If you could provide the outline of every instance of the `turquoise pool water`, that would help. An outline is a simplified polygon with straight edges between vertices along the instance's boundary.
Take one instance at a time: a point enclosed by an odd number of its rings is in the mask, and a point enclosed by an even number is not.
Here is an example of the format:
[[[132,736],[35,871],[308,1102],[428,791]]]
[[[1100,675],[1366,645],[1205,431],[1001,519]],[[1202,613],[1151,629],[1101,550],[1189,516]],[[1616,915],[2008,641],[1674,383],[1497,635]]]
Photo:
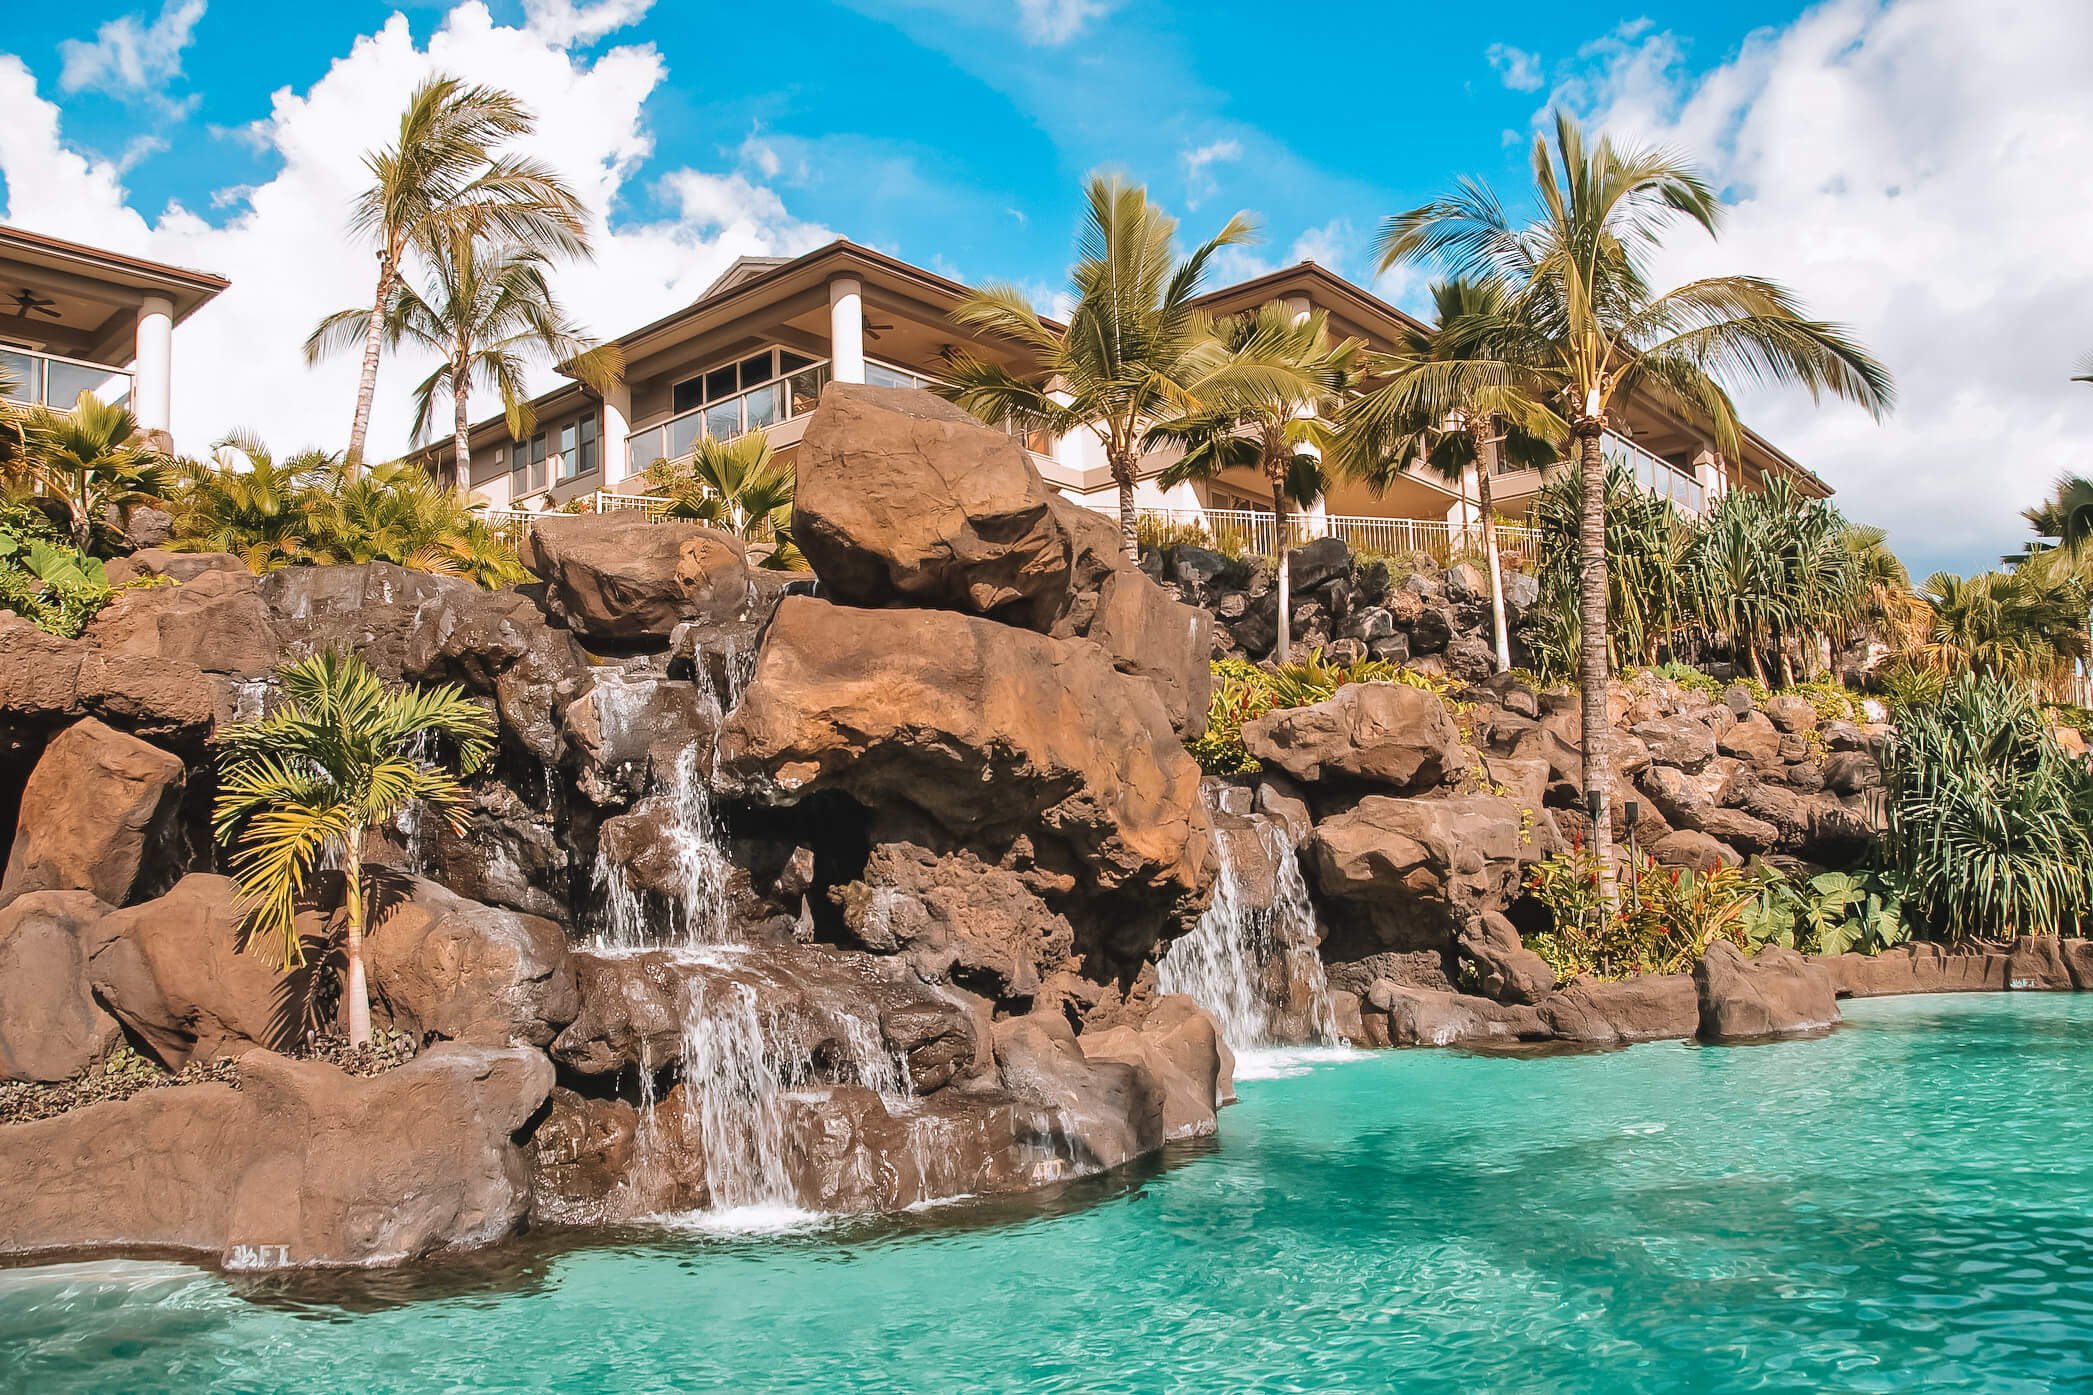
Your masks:
[[[0,1272],[0,1390],[40,1391],[1078,1391],[2056,1391],[2093,1387],[2093,994],[1885,1000],[1851,1007],[1852,1027],[1826,1039],[1740,1049],[1653,1044],[1618,1053],[1512,1060],[1431,1051],[1372,1055],[1246,1084],[1217,1144],[1180,1153],[1145,1175],[1082,1185],[1052,1198],[762,1239],[641,1236],[587,1246],[551,1239],[435,1276],[235,1285],[180,1265],[124,1262]]]

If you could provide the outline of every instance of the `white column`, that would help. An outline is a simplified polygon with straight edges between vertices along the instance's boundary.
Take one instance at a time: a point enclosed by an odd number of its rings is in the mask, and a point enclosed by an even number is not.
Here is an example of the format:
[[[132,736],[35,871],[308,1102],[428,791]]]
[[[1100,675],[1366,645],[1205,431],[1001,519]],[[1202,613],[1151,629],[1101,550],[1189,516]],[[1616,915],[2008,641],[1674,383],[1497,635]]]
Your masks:
[[[163,297],[148,297],[141,302],[136,323],[135,384],[130,408],[144,433],[170,433],[171,427],[172,303]]]
[[[856,278],[836,277],[829,282],[832,376],[835,381],[861,384],[865,382],[863,298],[861,284]]]
[[[1721,466],[1721,456],[1711,449],[1705,448],[1694,457],[1693,467],[1694,476],[1703,489],[1706,502],[1711,506],[1725,491],[1726,483]]]
[[[603,462],[599,477],[606,486],[635,472],[627,458],[631,406],[629,385],[621,380],[604,393],[601,429],[601,458]]]

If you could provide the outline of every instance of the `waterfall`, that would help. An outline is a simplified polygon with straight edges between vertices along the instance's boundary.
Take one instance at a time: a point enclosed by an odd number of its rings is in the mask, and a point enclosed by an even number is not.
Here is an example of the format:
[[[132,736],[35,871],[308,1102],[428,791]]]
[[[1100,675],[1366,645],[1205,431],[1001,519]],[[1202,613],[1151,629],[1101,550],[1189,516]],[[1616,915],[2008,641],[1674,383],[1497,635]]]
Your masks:
[[[1188,995],[1213,1015],[1229,1048],[1238,1053],[1305,1041],[1331,1045],[1338,1041],[1334,1011],[1318,948],[1313,906],[1292,845],[1277,819],[1260,819],[1242,828],[1214,826],[1220,867],[1212,903],[1193,932],[1171,943],[1158,963],[1158,987],[1164,992]],[[1261,856],[1275,868],[1270,905],[1257,905],[1244,883],[1236,841],[1256,838]]]

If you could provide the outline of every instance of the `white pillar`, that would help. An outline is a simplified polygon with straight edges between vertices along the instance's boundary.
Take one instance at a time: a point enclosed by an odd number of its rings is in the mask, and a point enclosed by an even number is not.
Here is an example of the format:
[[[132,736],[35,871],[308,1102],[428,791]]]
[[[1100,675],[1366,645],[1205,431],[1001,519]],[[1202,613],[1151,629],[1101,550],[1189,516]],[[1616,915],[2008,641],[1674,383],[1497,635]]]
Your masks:
[[[831,330],[831,373],[835,381],[861,384],[865,382],[863,297],[861,284],[856,278],[836,277],[829,282]]]
[[[1711,449],[1704,448],[1693,459],[1693,472],[1697,481],[1702,487],[1706,503],[1711,506],[1722,496],[1726,489],[1726,483],[1721,464],[1722,457]]]
[[[604,393],[601,429],[601,459],[603,463],[599,476],[606,486],[636,472],[627,458],[631,407],[629,385],[621,380]]]
[[[147,297],[141,302],[136,322],[135,383],[130,407],[143,433],[169,433],[171,429],[171,376],[173,305],[163,297]]]

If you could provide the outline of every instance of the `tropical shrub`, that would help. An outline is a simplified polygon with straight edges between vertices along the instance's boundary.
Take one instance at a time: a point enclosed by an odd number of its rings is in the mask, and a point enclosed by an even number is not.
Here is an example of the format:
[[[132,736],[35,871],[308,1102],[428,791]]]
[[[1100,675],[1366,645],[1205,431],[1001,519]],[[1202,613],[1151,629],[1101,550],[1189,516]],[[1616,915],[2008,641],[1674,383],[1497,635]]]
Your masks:
[[[78,549],[40,509],[22,504],[0,505],[0,608],[11,610],[47,632],[68,637],[77,636],[113,594],[102,561]]]
[[[1644,855],[1632,876],[1622,882],[1620,907],[1612,917],[1604,914],[1597,857],[1579,841],[1569,852],[1559,853],[1537,865],[1529,875],[1527,890],[1550,913],[1550,929],[1527,939],[1527,945],[1549,963],[1560,983],[1583,974],[1610,980],[1640,973],[1686,972],[1716,937],[1743,942],[1742,919],[1757,897],[1760,886],[1752,873],[1723,866],[1704,873],[1665,867]]]
[[[177,481],[173,462],[149,443],[131,413],[119,405],[102,403],[93,393],[82,392],[70,412],[41,406],[26,413],[21,430],[23,450],[11,481],[17,495],[47,499],[66,514],[71,545],[80,551],[112,556],[123,544],[120,528],[136,507],[162,503]]]
[[[1825,872],[1798,884],[1772,868],[1760,868],[1762,889],[1758,899],[1744,912],[1743,923],[1747,939],[1754,946],[1774,944],[1808,953],[1878,953],[1910,939],[1900,892],[1880,873]]]
[[[790,467],[775,461],[769,439],[761,432],[749,432],[728,442],[708,437],[697,441],[689,455],[676,461],[656,460],[646,470],[649,492],[663,499],[655,508],[658,517],[694,520],[732,533],[746,541],[771,543],[759,564],[774,570],[806,570],[806,563],[792,543],[791,528],[796,476]]]
[[[1902,887],[1906,918],[1935,935],[1950,940],[2078,931],[2093,904],[2093,773],[2056,743],[2039,703],[2026,685],[1972,672],[1948,681],[1937,703],[1901,707],[1885,753],[1884,862]]]
[[[1311,705],[1328,699],[1347,683],[1392,682],[1427,690],[1444,698],[1456,685],[1450,680],[1415,673],[1369,657],[1346,664],[1325,661],[1320,646],[1307,659],[1266,669],[1240,659],[1215,660],[1211,665],[1213,680],[1206,731],[1186,745],[1205,773],[1218,775],[1252,773],[1262,768],[1242,745],[1242,725],[1273,710]]]

